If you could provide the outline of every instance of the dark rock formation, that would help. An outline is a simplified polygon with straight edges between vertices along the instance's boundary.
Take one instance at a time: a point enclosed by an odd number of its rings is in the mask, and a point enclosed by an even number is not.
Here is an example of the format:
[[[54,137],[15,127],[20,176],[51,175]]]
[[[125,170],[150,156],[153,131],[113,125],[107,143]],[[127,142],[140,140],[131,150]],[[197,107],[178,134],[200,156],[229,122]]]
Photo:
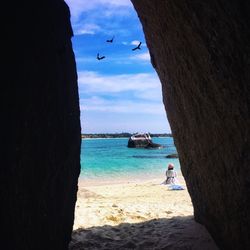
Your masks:
[[[137,141],[130,139],[132,138],[129,138],[128,143],[127,147],[128,146],[130,148],[144,148],[148,146],[149,142],[149,140],[147,139],[135,140]]]
[[[144,148],[149,149],[160,149],[164,147],[160,144],[155,143],[151,141],[152,142],[149,142],[147,146]]]
[[[130,138],[129,138],[127,147],[128,146],[130,148],[139,148],[154,149],[158,149],[164,147],[160,144],[155,143],[151,140],[147,139],[136,140],[133,140]]]
[[[1,96],[1,149],[0,185],[1,213],[0,221],[1,229],[1,249],[10,250],[61,250],[66,249],[71,238],[77,189],[77,181],[80,169],[80,127],[76,67],[71,42],[72,33],[68,8],[64,2],[60,0],[43,1],[16,1],[5,4],[2,12],[4,20],[2,32],[4,44],[2,48],[7,57],[2,59],[4,66],[2,71]]]
[[[178,158],[179,157],[178,154],[170,154],[165,157],[167,158]]]
[[[132,0],[143,26],[151,57],[151,61],[157,72],[162,83],[163,97],[165,106],[179,155],[183,173],[193,202],[195,218],[198,222],[204,224],[218,244],[223,249],[250,249],[250,239],[249,235],[250,221],[250,153],[250,66],[250,21],[249,17],[250,9],[249,1],[228,0],[180,1],[171,0],[167,1]]]

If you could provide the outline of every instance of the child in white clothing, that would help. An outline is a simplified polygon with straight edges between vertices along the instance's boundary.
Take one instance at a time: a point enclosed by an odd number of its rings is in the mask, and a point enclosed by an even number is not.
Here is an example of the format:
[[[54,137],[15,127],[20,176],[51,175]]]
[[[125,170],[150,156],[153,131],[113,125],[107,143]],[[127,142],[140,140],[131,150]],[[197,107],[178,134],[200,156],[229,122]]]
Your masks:
[[[166,172],[166,179],[165,184],[178,184],[177,175],[176,171],[174,169],[174,164],[170,163],[169,162],[168,168]]]

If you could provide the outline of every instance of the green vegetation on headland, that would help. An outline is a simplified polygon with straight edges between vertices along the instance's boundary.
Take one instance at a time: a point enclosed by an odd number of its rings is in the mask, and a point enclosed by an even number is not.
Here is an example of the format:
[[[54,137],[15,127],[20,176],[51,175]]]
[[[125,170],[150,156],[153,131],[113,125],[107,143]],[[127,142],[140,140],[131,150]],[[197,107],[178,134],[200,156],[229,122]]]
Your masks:
[[[82,139],[87,138],[128,138],[134,134],[125,132],[121,132],[123,133],[104,133],[88,134],[82,134],[81,137]],[[172,134],[170,133],[163,133],[151,134],[150,132],[150,136],[153,137],[172,137]]]

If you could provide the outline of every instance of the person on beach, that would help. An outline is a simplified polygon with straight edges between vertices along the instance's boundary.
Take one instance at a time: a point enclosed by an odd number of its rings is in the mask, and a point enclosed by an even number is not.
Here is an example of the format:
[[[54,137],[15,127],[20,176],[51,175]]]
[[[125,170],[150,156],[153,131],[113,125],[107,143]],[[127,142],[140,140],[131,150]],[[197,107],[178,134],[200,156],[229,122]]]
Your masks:
[[[166,179],[165,184],[178,184],[177,175],[176,171],[174,169],[174,165],[173,163],[169,163],[168,166],[168,168],[166,172]]]

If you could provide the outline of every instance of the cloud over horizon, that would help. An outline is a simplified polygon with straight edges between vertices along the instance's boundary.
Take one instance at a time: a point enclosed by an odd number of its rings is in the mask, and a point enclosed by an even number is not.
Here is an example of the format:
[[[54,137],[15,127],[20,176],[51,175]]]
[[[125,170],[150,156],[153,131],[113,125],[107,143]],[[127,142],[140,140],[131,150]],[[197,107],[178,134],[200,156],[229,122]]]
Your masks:
[[[111,100],[103,98],[92,96],[94,97],[83,99],[81,99],[80,103],[80,107],[81,111],[93,111],[106,112],[115,113],[122,114],[120,113],[137,114],[149,114],[156,115],[160,114],[165,113],[165,111],[163,105],[159,103],[138,102],[134,101],[124,100],[119,101],[115,100]]]
[[[149,91],[154,89],[158,89],[160,93],[160,83],[158,78],[155,73],[144,73],[130,74],[108,75],[101,74],[93,71],[79,71],[78,74],[78,79],[79,87],[89,93],[94,92],[108,92],[108,93],[128,91]]]

